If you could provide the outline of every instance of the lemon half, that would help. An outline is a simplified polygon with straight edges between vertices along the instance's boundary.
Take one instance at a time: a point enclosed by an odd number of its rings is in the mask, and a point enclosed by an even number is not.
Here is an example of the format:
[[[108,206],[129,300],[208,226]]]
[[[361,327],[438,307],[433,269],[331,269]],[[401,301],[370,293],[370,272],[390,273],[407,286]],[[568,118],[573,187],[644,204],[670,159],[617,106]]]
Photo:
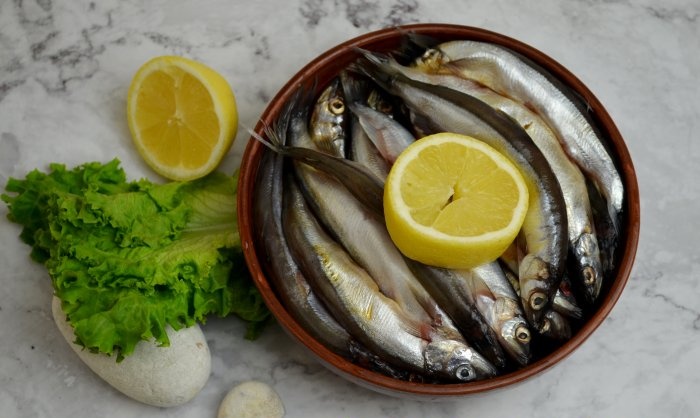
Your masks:
[[[492,147],[472,137],[449,133],[441,133],[425,137],[413,143],[402,152],[391,169],[386,182],[384,194],[385,219],[390,236],[400,251],[407,257],[429,265],[448,268],[470,268],[497,259],[516,237],[524,221],[528,206],[528,189],[522,175],[513,163]]]
[[[127,107],[128,125],[137,150],[149,166],[158,173],[171,180],[190,180],[204,176],[215,169],[229,150],[236,135],[238,119],[235,98],[230,86],[220,74],[201,63],[180,56],[158,56],[142,65],[133,77],[128,94]]]

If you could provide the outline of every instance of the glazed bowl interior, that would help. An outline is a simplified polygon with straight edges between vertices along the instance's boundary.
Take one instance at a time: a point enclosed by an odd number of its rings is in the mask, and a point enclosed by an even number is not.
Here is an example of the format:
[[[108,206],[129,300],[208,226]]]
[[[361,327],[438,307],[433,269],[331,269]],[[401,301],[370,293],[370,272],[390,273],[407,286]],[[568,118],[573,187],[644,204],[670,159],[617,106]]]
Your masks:
[[[333,353],[309,335],[294,319],[285,308],[267,278],[268,270],[254,243],[253,198],[259,164],[264,152],[271,152],[251,137],[244,152],[240,170],[238,202],[240,236],[249,270],[267,305],[283,329],[312,352],[324,364],[338,374],[356,383],[386,394],[425,399],[440,399],[482,392],[514,384],[543,372],[569,355],[585,341],[605,319],[618,299],[628,279],[635,256],[639,234],[639,195],[634,168],[628,151],[618,130],[603,106],[581,81],[555,61],[541,52],[519,41],[496,33],[473,27],[439,24],[418,24],[385,29],[363,35],[336,46],[314,59],[290,79],[268,105],[255,129],[257,134],[264,136],[263,129],[277,118],[283,106],[301,86],[315,86],[318,93],[340,72],[359,57],[358,48],[381,52],[389,52],[400,46],[402,36],[408,31],[432,37],[440,41],[464,39],[492,43],[506,47],[528,58],[548,71],[583,98],[590,108],[590,115],[600,130],[621,174],[625,188],[625,206],[623,212],[623,229],[618,250],[613,280],[608,280],[598,301],[582,325],[575,329],[571,339],[556,347],[543,357],[537,358],[526,367],[486,380],[464,383],[435,384],[402,381],[365,369]]]

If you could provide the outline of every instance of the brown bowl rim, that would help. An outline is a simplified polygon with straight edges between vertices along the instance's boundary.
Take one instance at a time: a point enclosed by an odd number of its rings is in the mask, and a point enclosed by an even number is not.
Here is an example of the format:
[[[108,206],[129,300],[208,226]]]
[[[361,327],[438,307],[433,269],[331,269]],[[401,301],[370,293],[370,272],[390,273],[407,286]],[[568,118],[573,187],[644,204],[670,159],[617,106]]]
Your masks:
[[[318,71],[328,66],[338,68],[349,60],[348,54],[356,54],[352,49],[356,47],[371,49],[376,46],[392,42],[404,30],[446,39],[468,39],[502,45],[527,57],[547,70],[579,94],[589,104],[592,118],[598,125],[612,150],[626,190],[622,242],[626,243],[621,251],[615,279],[594,313],[572,338],[548,355],[521,369],[487,380],[466,383],[434,384],[400,381],[366,369],[354,364],[330,351],[314,339],[296,323],[279,300],[264,275],[252,237],[252,199],[257,170],[264,147],[251,137],[244,151],[239,172],[238,195],[238,223],[245,259],[254,281],[269,309],[285,331],[315,354],[320,361],[337,373],[360,385],[391,395],[404,395],[420,399],[435,399],[479,393],[509,386],[542,373],[571,354],[596,330],[611,311],[621,294],[629,278],[636,253],[639,237],[640,214],[639,193],[635,170],[628,150],[620,133],[612,119],[598,99],[578,78],[556,61],[540,51],[511,37],[477,27],[436,23],[420,23],[381,29],[358,36],[329,49],[302,68],[283,86],[267,106],[255,128],[255,132],[262,135],[263,127],[270,124],[299,85],[309,85]],[[319,77],[316,81],[321,85],[328,81]]]

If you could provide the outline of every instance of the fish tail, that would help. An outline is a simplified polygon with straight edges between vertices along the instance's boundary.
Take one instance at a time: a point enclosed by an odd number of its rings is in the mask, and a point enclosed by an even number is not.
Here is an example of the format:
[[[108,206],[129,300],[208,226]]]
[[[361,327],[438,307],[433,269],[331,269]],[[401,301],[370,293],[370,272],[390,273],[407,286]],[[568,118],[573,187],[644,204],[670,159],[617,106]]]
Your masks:
[[[312,99],[313,86],[311,89],[305,89],[300,85],[299,87],[286,103],[275,120],[270,124],[263,120],[259,120],[263,128],[264,137],[243,124],[244,129],[248,131],[250,135],[271,150],[277,153],[286,154],[286,139],[291,119],[295,116],[306,118],[308,114],[308,105]]]
[[[343,94],[347,104],[351,106],[355,103],[364,103],[369,95],[369,83],[364,79],[353,76],[347,71],[341,71],[340,77]]]
[[[427,49],[435,49],[440,43],[440,41],[433,37],[411,31],[407,31],[401,28],[397,28],[402,35],[401,42],[395,54],[398,58],[407,62],[411,62],[416,58],[421,56]]]
[[[368,51],[359,48],[357,49],[364,57],[353,63],[349,66],[349,70],[363,75],[371,79],[384,90],[391,92],[391,87],[393,79],[400,74],[390,66],[392,58],[386,55]]]

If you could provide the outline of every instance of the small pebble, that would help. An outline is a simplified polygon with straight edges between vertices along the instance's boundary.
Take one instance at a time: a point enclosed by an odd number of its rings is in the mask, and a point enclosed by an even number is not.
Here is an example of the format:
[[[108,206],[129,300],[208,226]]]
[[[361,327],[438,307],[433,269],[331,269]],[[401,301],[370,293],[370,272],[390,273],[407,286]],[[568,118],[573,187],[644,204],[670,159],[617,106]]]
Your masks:
[[[268,385],[264,383],[256,381],[249,381],[240,384],[231,389],[222,401],[218,411],[217,418],[279,418],[283,417],[285,413],[283,404],[277,393]]]

